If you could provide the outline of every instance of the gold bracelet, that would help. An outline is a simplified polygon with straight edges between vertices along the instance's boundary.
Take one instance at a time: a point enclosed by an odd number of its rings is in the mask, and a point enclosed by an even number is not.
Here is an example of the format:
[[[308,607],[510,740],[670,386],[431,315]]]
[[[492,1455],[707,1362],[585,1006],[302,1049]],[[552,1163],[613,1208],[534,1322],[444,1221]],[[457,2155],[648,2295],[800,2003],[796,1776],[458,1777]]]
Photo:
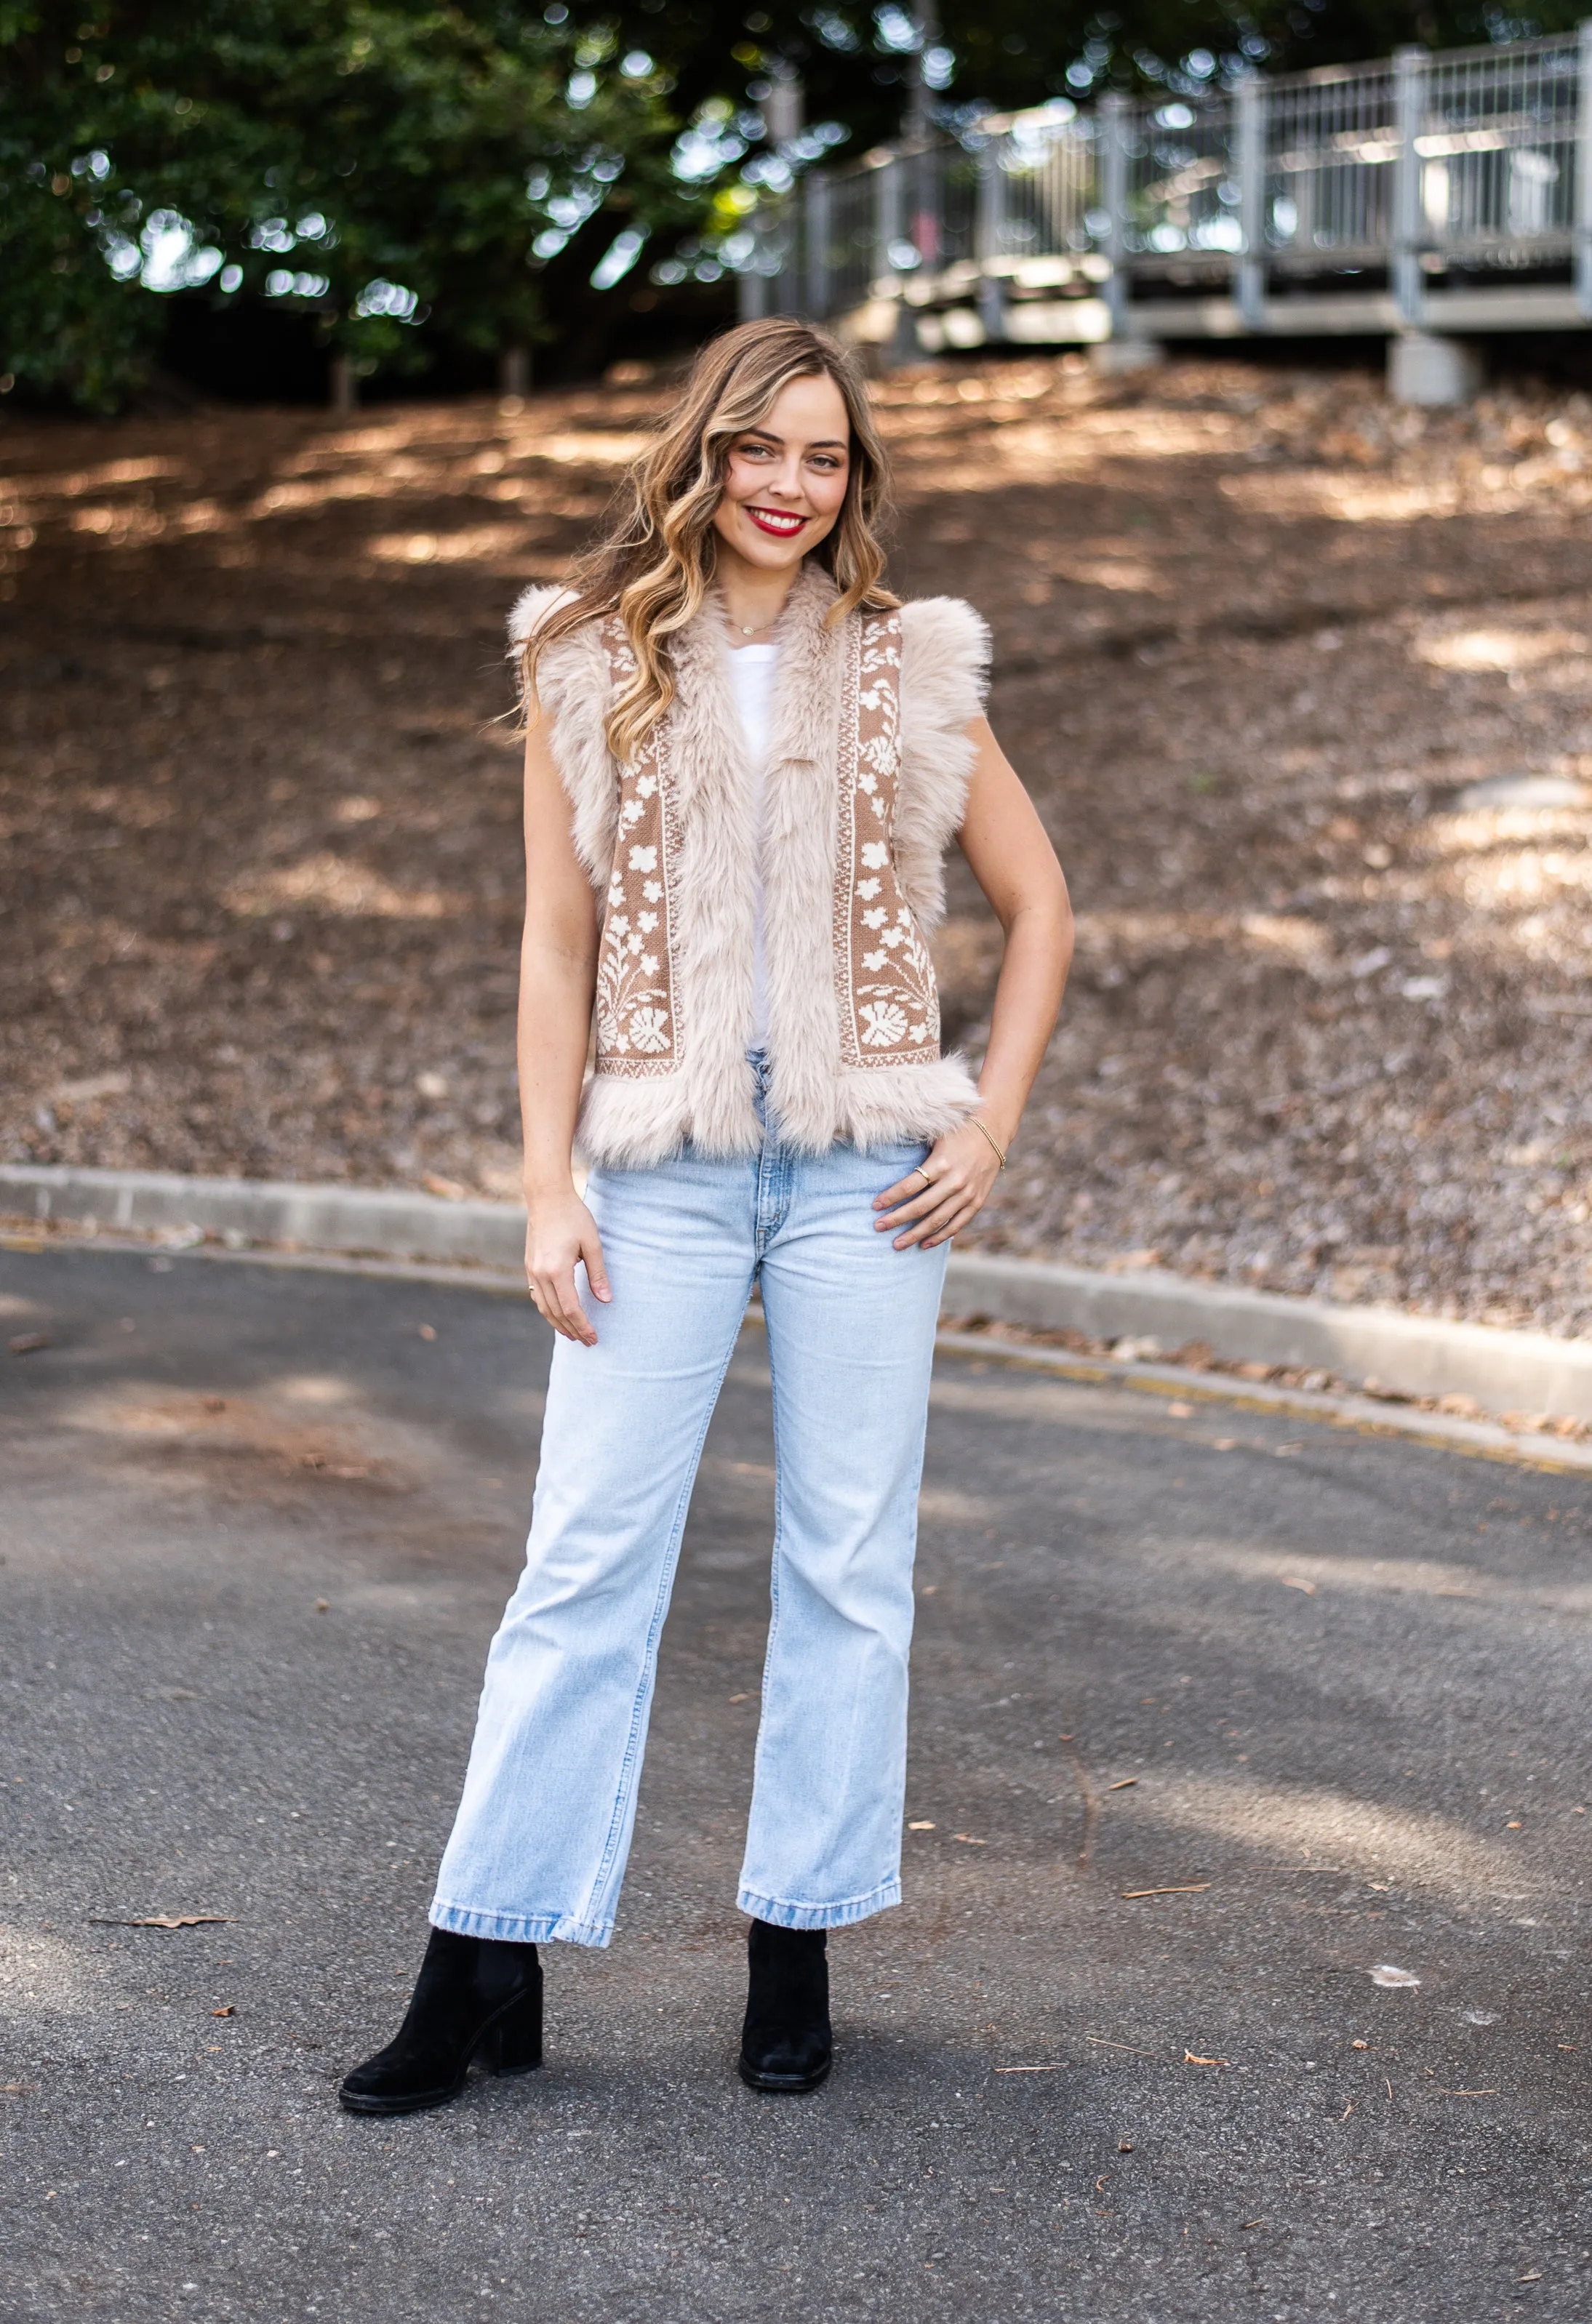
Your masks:
[[[1001,1171],[1004,1171],[1007,1167],[1007,1153],[1004,1151],[980,1117],[974,1115],[969,1118],[971,1124],[980,1131],[995,1153]]]

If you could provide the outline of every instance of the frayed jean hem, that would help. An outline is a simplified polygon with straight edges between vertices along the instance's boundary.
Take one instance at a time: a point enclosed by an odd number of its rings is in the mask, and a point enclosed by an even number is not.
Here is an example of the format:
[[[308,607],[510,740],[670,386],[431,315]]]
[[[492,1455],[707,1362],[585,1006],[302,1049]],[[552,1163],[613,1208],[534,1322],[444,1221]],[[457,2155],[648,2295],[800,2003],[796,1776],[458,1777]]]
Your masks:
[[[607,1948],[613,1936],[614,1923],[593,1923],[582,1922],[566,1914],[548,1914],[526,1916],[483,1912],[438,1902],[433,1903],[429,1915],[431,1926],[491,1941],[542,1943],[563,1941],[593,1948]]]
[[[901,1904],[900,1877],[893,1877],[866,1895],[829,1905],[793,1903],[764,1896],[742,1888],[736,1898],[739,1911],[774,1926],[794,1929],[828,1929],[847,1925]]]

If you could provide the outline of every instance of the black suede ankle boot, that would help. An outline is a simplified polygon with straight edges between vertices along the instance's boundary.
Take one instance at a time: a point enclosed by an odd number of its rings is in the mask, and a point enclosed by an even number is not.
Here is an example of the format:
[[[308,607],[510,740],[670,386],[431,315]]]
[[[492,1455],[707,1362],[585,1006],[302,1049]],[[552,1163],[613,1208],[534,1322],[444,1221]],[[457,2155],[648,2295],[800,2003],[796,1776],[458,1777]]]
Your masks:
[[[473,2058],[497,2074],[517,2074],[541,2063],[542,1975],[535,1944],[486,1941],[433,1927],[411,2005],[396,2039],[347,2075],[339,2090],[340,2104],[356,2113],[392,2116],[448,2104],[462,2091]]]
[[[764,2091],[803,2092],[816,2089],[828,2074],[832,2061],[826,1931],[786,1929],[754,1919],[748,1932],[749,1990],[739,2061],[740,2077],[749,2087]]]

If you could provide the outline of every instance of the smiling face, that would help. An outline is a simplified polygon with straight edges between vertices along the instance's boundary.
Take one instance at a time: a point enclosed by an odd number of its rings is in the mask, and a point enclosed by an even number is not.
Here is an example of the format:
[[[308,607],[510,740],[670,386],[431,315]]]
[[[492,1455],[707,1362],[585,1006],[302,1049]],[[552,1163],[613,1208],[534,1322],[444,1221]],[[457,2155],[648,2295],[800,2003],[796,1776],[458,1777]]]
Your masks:
[[[842,510],[850,468],[850,427],[846,404],[837,383],[826,374],[792,380],[781,391],[761,424],[736,436],[731,447],[722,494],[712,522],[723,546],[755,570],[770,574],[793,567],[833,530]]]

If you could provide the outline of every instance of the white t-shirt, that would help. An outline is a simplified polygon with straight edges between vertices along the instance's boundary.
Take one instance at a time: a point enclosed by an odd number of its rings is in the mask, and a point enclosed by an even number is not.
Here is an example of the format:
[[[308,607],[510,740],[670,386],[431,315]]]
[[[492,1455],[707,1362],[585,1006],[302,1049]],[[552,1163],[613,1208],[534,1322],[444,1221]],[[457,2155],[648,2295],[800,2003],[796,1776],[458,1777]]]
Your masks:
[[[772,643],[730,649],[729,660],[733,687],[754,779],[754,828],[762,835],[764,782],[771,740],[773,702],[778,649]],[[754,1046],[764,1046],[768,1036],[764,890],[760,864],[754,864],[754,991],[752,1039]]]

